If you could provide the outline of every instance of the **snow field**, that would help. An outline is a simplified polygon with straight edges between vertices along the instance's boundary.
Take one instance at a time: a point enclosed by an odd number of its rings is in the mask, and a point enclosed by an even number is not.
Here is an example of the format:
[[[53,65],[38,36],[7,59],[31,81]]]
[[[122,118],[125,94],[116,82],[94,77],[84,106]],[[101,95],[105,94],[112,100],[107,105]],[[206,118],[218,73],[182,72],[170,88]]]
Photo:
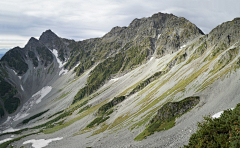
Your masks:
[[[45,97],[52,89],[52,87],[50,86],[46,86],[42,88],[42,89],[32,96],[33,97],[40,95],[40,98],[37,99],[36,104],[40,103],[43,97]]]
[[[42,139],[36,140],[34,139],[23,142],[23,144],[25,144],[32,143],[32,147],[37,148],[41,148],[45,147],[50,143],[53,141],[63,140],[62,139],[64,138],[62,137],[58,137],[56,138],[50,139],[44,140],[46,139]]]

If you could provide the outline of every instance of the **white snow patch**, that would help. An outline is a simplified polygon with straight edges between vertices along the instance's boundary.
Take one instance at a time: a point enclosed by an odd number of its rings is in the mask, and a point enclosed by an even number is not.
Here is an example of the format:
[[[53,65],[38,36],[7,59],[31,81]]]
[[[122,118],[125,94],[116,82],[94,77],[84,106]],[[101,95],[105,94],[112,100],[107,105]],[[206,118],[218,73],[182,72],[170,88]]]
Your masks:
[[[184,45],[179,48],[182,49],[187,46],[185,45]]]
[[[60,70],[59,75],[63,75],[67,73],[68,71],[69,70],[61,69],[61,72]]]
[[[114,82],[118,80],[119,80],[119,78],[116,78],[109,80]]]
[[[12,68],[12,72],[13,71],[16,76],[17,74]]]
[[[128,75],[130,73],[126,74],[117,78],[112,79],[109,81],[114,81],[114,82]]]
[[[217,113],[212,116],[212,118],[219,118],[223,112],[224,111],[221,111]]]
[[[14,129],[11,127],[12,128],[8,128],[8,129],[3,131],[2,133],[14,132],[20,130],[18,129]]]
[[[19,120],[23,118],[24,118],[29,115],[28,111],[32,108],[32,106],[41,102],[42,98],[46,96],[52,89],[52,87],[50,86],[46,86],[44,87],[39,91],[32,96],[23,106],[17,115],[14,115],[16,116],[12,119],[15,121]]]
[[[9,115],[7,119],[3,124],[5,124],[10,121],[11,117]]]
[[[28,112],[30,108],[24,113],[21,112],[21,111],[17,114],[13,120],[16,121],[17,121],[28,116],[30,114],[26,112]],[[24,107],[21,109],[26,109]]]
[[[65,63],[62,63],[60,59],[58,57],[58,51],[55,49],[53,49],[52,53],[54,54],[56,58],[58,63],[59,63],[59,68],[62,68]]]
[[[13,136],[15,135],[11,135],[11,138],[15,137]]]
[[[150,60],[145,64],[149,64],[154,58],[155,57],[151,57]]]
[[[151,57],[149,61],[149,62],[153,60],[154,58],[155,57]]]
[[[52,87],[50,86],[46,86],[44,87],[39,91],[32,96],[33,97],[39,96],[39,95],[41,96],[37,99],[36,104],[40,103],[43,97],[45,97],[52,89]]]
[[[58,51],[55,49],[54,48],[52,52],[56,58],[59,65],[59,68],[61,68],[68,62],[61,62],[61,61],[58,57]],[[59,73],[59,75],[63,75],[67,73],[68,71],[69,70],[62,69]],[[51,50],[50,49],[50,51],[51,51]]]
[[[42,148],[47,146],[50,142],[55,141],[61,140],[64,138],[62,137],[59,137],[51,139],[44,140],[46,139],[42,139],[36,140],[34,139],[23,142],[23,144],[25,144],[32,143],[32,147],[37,148]]]
[[[22,76],[18,76],[21,81]]]
[[[159,39],[161,35],[162,34],[158,34],[157,40],[158,39]]]
[[[73,69],[75,69],[78,65],[79,67],[80,62],[77,64],[76,65]]]
[[[24,90],[24,89],[22,85],[20,85],[20,86],[22,90],[23,92]]]
[[[8,139],[1,140],[0,143],[1,144],[8,141],[12,140],[14,138],[6,138]]]
[[[219,118],[224,111],[221,111],[217,113],[212,116],[212,118]],[[231,108],[232,111],[234,108]]]

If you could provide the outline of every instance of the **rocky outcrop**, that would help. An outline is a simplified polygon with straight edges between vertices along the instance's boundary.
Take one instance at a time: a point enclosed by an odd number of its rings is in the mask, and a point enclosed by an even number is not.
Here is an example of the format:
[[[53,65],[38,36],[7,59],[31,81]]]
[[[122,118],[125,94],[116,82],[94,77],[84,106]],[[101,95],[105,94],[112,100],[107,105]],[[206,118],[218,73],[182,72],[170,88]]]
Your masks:
[[[17,110],[18,106],[22,104],[28,100],[35,93],[45,86],[50,84],[54,77],[59,77],[59,64],[51,50],[40,41],[32,37],[28,42],[24,48],[16,47],[10,50],[1,58],[0,65],[0,70],[1,70],[0,74],[1,78],[0,87],[5,89],[0,89],[3,90],[10,88],[4,92],[0,97],[1,103],[3,108],[10,114]],[[46,37],[46,40],[43,36],[43,41],[50,39]],[[56,35],[55,38],[59,38]],[[9,85],[11,87],[5,87]]]
[[[134,140],[141,141],[139,140],[143,140],[143,139],[157,131],[167,130],[171,128],[175,125],[175,118],[178,117],[179,117],[188,111],[192,108],[199,103],[200,99],[198,96],[193,96],[184,99],[178,102],[169,102],[164,105],[158,110],[157,114],[149,123],[145,130],[137,136]]]
[[[62,62],[67,62],[64,67],[70,69],[76,66],[76,64],[80,63],[76,69],[77,75],[81,75],[86,70],[90,68],[93,64],[101,62],[107,59],[115,64],[112,65],[118,65],[118,68],[112,67],[109,68],[107,64],[101,65],[100,69],[107,72],[107,76],[96,80],[101,84],[95,85],[91,83],[88,91],[93,92],[114,74],[120,73],[124,71],[128,71],[144,63],[155,53],[160,57],[168,53],[171,53],[178,50],[183,45],[191,41],[195,38],[203,35],[202,31],[189,21],[183,18],[175,16],[171,14],[157,13],[148,18],[134,19],[128,27],[114,27],[111,31],[101,38],[95,38],[77,42],[59,37],[50,30],[43,32],[39,39],[31,38],[25,47],[23,48],[16,47],[5,54],[1,60],[2,68],[9,74],[9,78],[4,78],[7,82],[15,87],[17,91],[16,95],[22,100],[26,100],[37,91],[50,82],[55,76],[57,79],[60,70],[56,59],[57,58]],[[56,58],[52,53],[53,49],[57,50],[58,54]],[[121,64],[119,64],[118,56],[121,56]],[[83,96],[90,95],[83,93]],[[94,71],[91,75],[95,75]]]
[[[235,43],[239,40],[240,34],[240,18],[235,18],[234,20],[223,23],[214,28],[209,34],[208,36],[208,40],[210,45],[214,45],[216,44],[221,45],[223,43],[229,46]],[[220,42],[222,43],[219,43]]]
[[[127,64],[123,70],[125,70],[139,64],[150,57],[155,51],[159,58],[160,57],[169,53],[175,52],[180,49],[180,47],[186,44],[191,41],[195,38],[203,35],[203,33],[200,29],[190,22],[184,18],[178,17],[171,14],[158,13],[148,18],[134,19],[128,27],[115,27],[108,33],[101,38],[90,39],[70,44],[75,47],[74,48],[71,53],[70,59],[66,67],[71,68],[73,67],[71,63],[78,63],[79,60],[82,64],[88,60],[80,60],[86,55],[92,60],[101,60],[107,57],[113,57],[119,52],[126,53],[124,62]],[[138,61],[136,60],[140,58],[140,62],[133,62],[134,60]],[[144,58],[139,57],[143,54]]]
[[[55,33],[50,30],[46,30],[48,31],[43,32],[39,39],[40,42],[49,49],[52,50],[54,49],[58,51],[58,57],[62,62],[66,62],[70,55],[70,51],[73,49],[69,47],[69,44],[74,43],[75,43],[75,41],[62,38],[58,37]]]
[[[194,97],[189,97],[182,100],[178,102],[169,102],[164,105],[158,110],[157,115],[149,122],[151,123],[159,121],[157,120],[163,121],[167,121],[178,116],[180,116],[190,109],[192,108],[199,103],[200,99],[198,96],[192,96]]]

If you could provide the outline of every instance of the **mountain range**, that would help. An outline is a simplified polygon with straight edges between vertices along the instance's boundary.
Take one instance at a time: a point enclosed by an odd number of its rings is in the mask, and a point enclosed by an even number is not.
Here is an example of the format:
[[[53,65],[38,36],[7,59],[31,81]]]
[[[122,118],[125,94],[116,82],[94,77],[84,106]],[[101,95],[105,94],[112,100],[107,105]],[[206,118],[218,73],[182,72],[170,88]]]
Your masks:
[[[205,34],[194,24],[182,17],[178,17],[172,14],[158,13],[146,18],[135,19],[126,27],[115,27],[102,37],[78,41],[62,38],[50,30],[43,32],[39,39],[31,37],[24,48],[16,47],[8,51],[0,60],[0,128],[1,132],[0,139],[0,146],[28,147],[41,139],[50,139],[49,147],[180,147],[187,144],[191,135],[197,131],[198,122],[202,122],[204,116],[213,115],[221,111],[235,107],[239,102],[240,68],[240,17],[231,21],[222,23],[213,29],[209,34]]]

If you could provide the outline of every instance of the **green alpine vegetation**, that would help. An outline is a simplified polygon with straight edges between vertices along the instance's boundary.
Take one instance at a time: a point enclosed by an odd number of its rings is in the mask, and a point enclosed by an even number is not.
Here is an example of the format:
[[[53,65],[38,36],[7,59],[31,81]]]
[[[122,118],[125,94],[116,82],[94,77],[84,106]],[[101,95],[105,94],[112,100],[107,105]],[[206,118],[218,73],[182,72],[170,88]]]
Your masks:
[[[39,117],[45,113],[49,111],[49,110],[50,109],[46,110],[37,114],[34,115],[22,121],[22,124],[26,124],[30,121],[34,119]]]
[[[5,96],[5,95],[11,91],[11,89],[13,89],[12,85],[11,85],[7,82],[0,76],[0,94],[1,98]]]
[[[62,111],[57,112],[54,114],[48,117],[48,119],[52,118],[52,117],[57,115],[63,112],[64,112],[64,110],[60,110]]]
[[[4,110],[1,104],[0,105],[0,117],[3,117],[4,115]]]
[[[182,100],[178,102],[169,102],[164,105],[159,109],[157,114],[150,122],[147,126],[145,130],[137,136],[134,140],[139,141],[143,139],[157,131],[167,130],[171,128],[175,125],[175,118],[178,117],[179,117],[191,109],[199,103],[200,99],[198,96],[192,96],[194,97],[189,97]]]
[[[105,116],[103,116],[95,118],[92,122],[87,125],[87,128],[91,128],[96,125],[98,125],[103,122],[107,120],[107,119],[111,117],[108,116],[104,117]]]
[[[0,76],[0,99],[3,101],[5,110],[10,114],[16,111],[18,107],[20,104],[20,99],[16,97],[14,97],[17,92],[16,88],[14,87],[6,81]],[[0,109],[2,114],[0,115],[4,114],[4,112],[3,108]]]
[[[114,106],[120,103],[127,98],[125,96],[121,96],[119,97],[114,97],[114,99],[100,107],[98,110],[98,114],[102,114],[107,113],[105,112]]]
[[[23,59],[27,57],[21,53],[21,48],[17,47],[13,49],[12,48],[11,52],[7,52],[1,59],[0,61],[3,62],[5,62],[12,68],[16,71],[18,75],[22,75],[22,74],[26,73],[27,69],[28,71],[28,66]]]
[[[4,101],[4,106],[7,112],[10,114],[15,112],[20,104],[20,99],[16,97],[10,96],[9,98]]]
[[[73,104],[85,97],[91,94],[101,86],[103,85],[105,80],[109,78],[111,74],[114,74],[118,72],[122,66],[122,62],[124,59],[122,54],[117,54],[115,57],[106,59],[105,61],[97,65],[91,73],[87,80],[87,86],[86,86],[78,91],[78,92],[74,98],[73,103],[71,104]]]
[[[103,122],[110,118],[109,116],[112,112],[113,114],[113,109],[109,110],[111,108],[116,105],[120,103],[124,100],[125,100],[126,97],[125,96],[121,96],[119,97],[115,97],[114,99],[107,103],[103,105],[98,109],[97,114],[100,116],[96,118],[93,121],[87,125],[87,128],[91,128],[96,125],[98,125]],[[78,111],[81,112],[82,112],[82,110]],[[86,109],[88,109],[87,107]]]
[[[236,108],[232,110],[230,109],[224,111],[219,118],[213,118],[209,116],[204,117],[204,121],[200,122],[198,122],[198,128],[197,132],[191,135],[188,145],[183,146],[186,148],[203,148],[212,147],[231,148],[235,148],[240,147],[240,117],[239,119],[240,113],[240,103],[238,104],[237,104]]]
[[[40,57],[41,60],[42,58],[41,63],[44,64],[45,68],[47,66],[51,63],[52,63],[53,60],[53,56],[50,50],[45,47],[37,47],[36,50],[38,53]]]
[[[162,75],[166,73],[167,72],[162,71],[158,71],[160,72],[157,72],[153,75],[147,79],[142,82],[138,85],[131,91],[129,95],[131,95],[139,91],[140,90],[141,90],[148,85],[148,84],[157,79]]]

